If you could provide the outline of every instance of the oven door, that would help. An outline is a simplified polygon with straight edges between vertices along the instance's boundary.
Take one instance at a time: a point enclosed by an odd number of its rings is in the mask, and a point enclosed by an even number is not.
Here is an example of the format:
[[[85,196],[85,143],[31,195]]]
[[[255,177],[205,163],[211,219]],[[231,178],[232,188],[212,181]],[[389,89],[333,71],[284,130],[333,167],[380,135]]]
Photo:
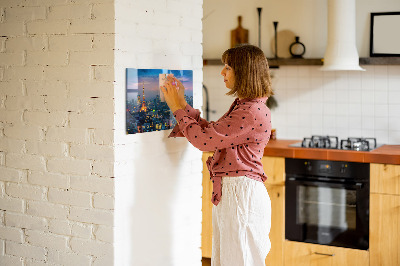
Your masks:
[[[310,181],[310,178],[286,177],[286,200],[285,213],[286,217],[285,230],[286,239],[296,241],[360,249],[367,250],[369,246],[369,187],[368,183],[354,183],[323,181],[317,179]]]

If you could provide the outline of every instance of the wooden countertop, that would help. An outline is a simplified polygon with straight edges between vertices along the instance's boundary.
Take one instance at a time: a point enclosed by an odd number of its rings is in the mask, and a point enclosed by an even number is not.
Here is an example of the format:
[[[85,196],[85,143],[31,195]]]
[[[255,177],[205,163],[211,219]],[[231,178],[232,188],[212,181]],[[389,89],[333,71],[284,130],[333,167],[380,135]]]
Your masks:
[[[300,140],[270,140],[264,151],[264,156],[270,156],[292,158],[311,159],[322,160],[345,161],[358,162],[392,164],[400,164],[400,145],[384,145],[368,152],[362,151],[340,150],[310,148],[290,147],[289,145],[302,141]]]

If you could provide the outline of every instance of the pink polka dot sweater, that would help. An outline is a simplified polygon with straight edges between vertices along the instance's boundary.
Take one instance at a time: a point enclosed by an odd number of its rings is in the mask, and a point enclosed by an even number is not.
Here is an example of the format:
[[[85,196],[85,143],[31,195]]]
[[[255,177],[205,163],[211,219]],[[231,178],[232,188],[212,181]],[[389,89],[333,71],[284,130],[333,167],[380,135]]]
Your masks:
[[[200,117],[200,110],[193,109],[189,104],[184,109],[180,109],[174,112],[174,116],[178,123],[171,133],[169,137],[186,137],[192,145],[202,151],[214,151],[214,155],[208,158],[207,163],[213,185],[213,193],[211,201],[214,205],[218,205],[222,197],[221,181],[224,176],[245,176],[263,182],[267,179],[261,163],[263,155],[264,149],[270,139],[271,121],[270,111],[266,105],[267,96],[266,98],[246,99],[235,99],[227,113],[222,116],[217,122],[209,122]]]

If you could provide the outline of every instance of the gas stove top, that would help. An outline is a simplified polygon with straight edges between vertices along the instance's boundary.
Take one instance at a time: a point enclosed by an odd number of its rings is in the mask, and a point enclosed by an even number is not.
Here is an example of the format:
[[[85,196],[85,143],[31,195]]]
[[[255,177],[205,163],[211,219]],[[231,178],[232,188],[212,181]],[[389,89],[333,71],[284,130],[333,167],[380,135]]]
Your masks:
[[[313,135],[312,137],[308,137],[304,138],[302,142],[297,143],[289,145],[293,147],[312,148],[335,149],[345,150],[366,151],[370,151],[382,145],[377,145],[376,138],[349,137],[350,138],[339,140],[338,136],[323,136]]]

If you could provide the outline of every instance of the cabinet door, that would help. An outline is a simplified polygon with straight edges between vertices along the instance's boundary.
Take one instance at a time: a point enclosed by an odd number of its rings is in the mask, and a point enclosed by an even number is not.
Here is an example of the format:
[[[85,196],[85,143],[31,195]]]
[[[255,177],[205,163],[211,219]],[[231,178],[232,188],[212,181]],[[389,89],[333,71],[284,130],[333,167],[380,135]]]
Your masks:
[[[276,157],[264,156],[262,159],[263,168],[268,178],[267,179],[265,183],[267,184],[280,185],[284,185],[285,183],[285,158],[281,157]]]
[[[374,164],[370,163],[370,189],[371,193],[379,193],[396,195],[400,195],[400,165],[380,164]]]
[[[212,250],[212,205],[211,201],[212,191],[212,184],[210,181],[210,177],[208,169],[206,165],[206,162],[209,156],[213,156],[211,152],[204,152],[202,157],[203,165],[203,179],[202,184],[203,188],[202,197],[202,241],[201,239],[202,245],[202,257],[211,258]]]
[[[285,199],[285,191],[284,186],[277,186],[265,184],[271,201],[271,230],[269,236],[271,243],[271,249],[268,254],[266,258],[266,266],[272,266],[283,265],[284,236],[285,230],[284,224],[285,211],[284,213]]]
[[[369,255],[368,251],[345,248],[321,245],[290,241],[285,240],[285,266],[355,266],[365,266],[369,265]]]
[[[400,196],[392,195],[376,194],[372,193],[370,196],[370,254],[371,266],[385,265],[390,266],[400,265]]]

